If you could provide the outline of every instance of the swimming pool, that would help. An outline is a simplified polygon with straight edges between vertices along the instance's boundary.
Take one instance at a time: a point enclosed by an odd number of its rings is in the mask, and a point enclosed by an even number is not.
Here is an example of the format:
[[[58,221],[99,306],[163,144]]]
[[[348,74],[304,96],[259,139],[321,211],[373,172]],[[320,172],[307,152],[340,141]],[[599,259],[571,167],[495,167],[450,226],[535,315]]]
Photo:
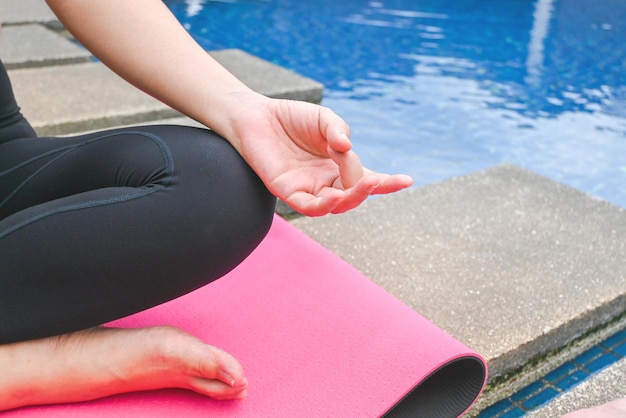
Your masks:
[[[408,172],[420,186],[508,161],[626,208],[626,15],[626,2],[619,0],[419,0],[353,1],[246,0],[240,1],[168,0],[164,1],[205,49],[239,48],[321,82],[326,86],[323,103],[338,112],[351,124],[354,145],[366,165],[381,172]]]

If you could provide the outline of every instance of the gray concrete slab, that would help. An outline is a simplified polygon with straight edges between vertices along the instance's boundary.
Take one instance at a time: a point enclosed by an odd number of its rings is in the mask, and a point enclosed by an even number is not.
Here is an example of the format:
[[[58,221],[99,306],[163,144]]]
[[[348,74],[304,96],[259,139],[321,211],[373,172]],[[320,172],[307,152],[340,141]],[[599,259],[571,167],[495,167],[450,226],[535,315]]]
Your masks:
[[[313,103],[321,103],[323,91],[322,84],[279,66],[237,49],[228,49],[219,51],[210,51],[211,56],[219,62],[249,87],[270,97],[305,101]]]
[[[0,56],[6,68],[10,69],[54,65],[87,62],[92,60],[92,56],[87,50],[63,36],[39,24],[28,24],[22,25],[10,26],[3,28],[0,38]]]
[[[373,199],[348,214],[318,218],[294,219],[293,224],[354,266],[374,281],[458,339],[485,356],[490,365],[490,378],[513,371],[533,358],[558,348],[587,331],[611,320],[626,309],[626,211],[514,166],[506,165],[393,195]]]
[[[9,71],[17,100],[24,114],[40,135],[53,135],[98,129],[138,122],[176,116],[178,113],[128,84],[100,63],[80,64],[16,70]]]
[[[36,69],[19,69],[9,71],[17,99],[25,115],[40,135],[58,135],[151,121],[179,116],[177,112],[137,90],[122,80],[100,63],[81,64],[47,67]],[[220,62],[254,90],[271,97],[305,100],[318,100],[322,93],[322,86],[316,82],[237,50],[210,52]]]
[[[0,0],[0,24],[31,23],[37,22],[42,23],[54,22],[58,20],[56,17],[48,7],[44,0]]]
[[[557,418],[567,413],[583,409],[596,407],[618,399],[626,397],[626,357],[615,364],[593,376],[572,389],[556,398],[547,405],[528,414],[526,416],[530,418]],[[599,411],[596,416],[601,417]]]

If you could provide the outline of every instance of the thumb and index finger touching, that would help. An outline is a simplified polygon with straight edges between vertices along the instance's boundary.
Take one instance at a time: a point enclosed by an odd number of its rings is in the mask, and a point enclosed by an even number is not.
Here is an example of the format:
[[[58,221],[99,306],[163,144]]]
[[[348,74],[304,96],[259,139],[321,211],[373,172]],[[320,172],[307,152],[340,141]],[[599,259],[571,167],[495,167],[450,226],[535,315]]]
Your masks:
[[[302,213],[311,216],[317,216],[329,213],[341,213],[356,207],[372,194],[387,193],[399,190],[412,185],[412,178],[402,175],[391,176],[374,173],[364,168],[358,156],[352,149],[352,144],[349,138],[350,128],[346,122],[329,108],[320,107],[319,114],[319,130],[324,139],[328,156],[337,166],[339,176],[333,183],[314,195],[306,194],[298,194],[299,205],[297,205]]]
[[[363,179],[365,172],[359,157],[352,149],[352,144],[349,138],[350,133],[350,129],[347,123],[339,116],[330,109],[326,108],[321,108],[320,113],[320,130],[326,138],[329,157],[337,164],[340,176],[340,187],[345,190],[353,187]],[[371,187],[375,186],[375,179],[372,175],[368,183],[372,183]]]
[[[358,183],[360,189],[366,188],[369,194],[383,194],[395,192],[413,185],[413,180],[410,176],[403,174],[390,175],[371,172],[363,167],[359,158],[351,149],[351,143],[349,137],[349,127],[344,120],[330,109],[324,108],[320,112],[320,129],[325,135],[327,142],[328,153],[331,158],[339,167],[341,181],[344,189],[354,188]]]

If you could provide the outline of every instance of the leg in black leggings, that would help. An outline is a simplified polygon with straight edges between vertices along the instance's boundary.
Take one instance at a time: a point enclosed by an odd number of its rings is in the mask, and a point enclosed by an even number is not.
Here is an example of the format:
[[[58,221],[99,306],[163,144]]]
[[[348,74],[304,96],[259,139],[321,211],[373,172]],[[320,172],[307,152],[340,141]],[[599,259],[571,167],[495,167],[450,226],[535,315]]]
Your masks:
[[[113,131],[70,138],[29,138],[10,141],[0,146],[0,342],[4,343],[65,333],[97,325],[153,306],[193,290],[223,275],[242,261],[264,237],[270,225],[275,201],[258,178],[227,142],[206,130],[171,126],[154,126]]]
[[[0,344],[57,335],[90,327],[142,310],[184,294],[217,279],[240,263],[261,242],[271,223],[275,201],[256,175],[226,141],[207,130],[173,126],[153,126],[115,130],[67,138],[42,138],[30,137],[15,139],[15,126],[22,125],[17,132],[25,132],[23,122],[16,122],[0,130],[0,178]]]
[[[0,62],[0,144],[11,139],[29,137],[35,137],[36,135],[34,130],[22,115],[18,106],[14,98],[13,93],[8,75],[1,61]]]

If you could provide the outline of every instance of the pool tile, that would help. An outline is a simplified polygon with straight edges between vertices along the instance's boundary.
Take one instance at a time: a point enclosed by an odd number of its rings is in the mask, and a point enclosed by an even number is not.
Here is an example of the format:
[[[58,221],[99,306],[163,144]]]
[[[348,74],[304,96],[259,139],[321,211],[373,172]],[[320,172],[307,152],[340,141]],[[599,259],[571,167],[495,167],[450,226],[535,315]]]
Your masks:
[[[589,374],[581,370],[577,370],[572,373],[554,384],[557,388],[563,391],[566,391],[581,382],[589,376]]]
[[[544,379],[549,382],[554,382],[569,374],[578,367],[571,362],[567,362],[546,375]]]
[[[479,418],[515,418],[520,417],[552,400],[563,392],[566,392],[596,372],[614,363],[622,358],[626,357],[626,330],[622,330],[597,345],[587,350],[571,361],[565,363],[549,373],[539,380],[521,389],[510,397],[491,406],[479,414]]]
[[[597,346],[594,346],[581,354],[573,360],[575,362],[580,365],[585,366],[589,362],[593,360],[603,354],[604,350],[603,350]]]
[[[610,349],[621,344],[626,343],[626,331],[623,330],[608,338],[604,341],[601,344],[601,345]]]
[[[541,381],[537,381],[521,389],[510,397],[514,401],[520,401],[525,399],[539,390],[544,387],[544,383]]]
[[[602,369],[611,364],[612,364],[618,360],[618,357],[610,353],[606,353],[601,356],[590,362],[585,366],[587,370],[593,373]]]
[[[626,357],[626,342],[625,342],[620,345],[613,348],[613,351],[619,355],[623,357]]]
[[[530,398],[526,400],[522,403],[522,407],[529,411],[542,405],[546,403],[551,400],[559,394],[558,391],[550,387],[546,387],[545,389]]]

